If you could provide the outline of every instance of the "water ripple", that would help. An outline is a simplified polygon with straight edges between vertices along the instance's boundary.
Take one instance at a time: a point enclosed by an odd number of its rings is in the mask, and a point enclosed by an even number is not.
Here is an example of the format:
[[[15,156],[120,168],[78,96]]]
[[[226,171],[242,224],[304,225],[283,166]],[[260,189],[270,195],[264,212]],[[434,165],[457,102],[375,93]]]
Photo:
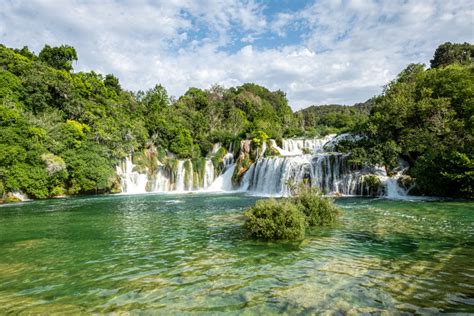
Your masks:
[[[471,261],[474,256],[474,215],[472,204],[463,202],[389,201],[381,199],[338,199],[344,213],[339,224],[330,228],[310,230],[302,243],[248,241],[242,226],[244,209],[255,202],[255,197],[220,195],[179,196],[165,195],[94,197],[25,203],[19,206],[1,207],[0,219],[0,312],[19,314],[45,314],[117,313],[164,314],[201,313],[258,314],[280,313],[293,314],[317,314],[325,312],[347,314],[390,313],[399,312],[429,314],[444,312],[473,312],[474,268]]]

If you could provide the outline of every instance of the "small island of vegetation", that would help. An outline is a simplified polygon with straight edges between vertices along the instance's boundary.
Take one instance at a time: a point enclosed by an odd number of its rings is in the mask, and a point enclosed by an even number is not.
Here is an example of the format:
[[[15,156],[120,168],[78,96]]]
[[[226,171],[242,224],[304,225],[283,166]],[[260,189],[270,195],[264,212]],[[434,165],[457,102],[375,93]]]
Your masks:
[[[257,201],[256,205],[246,210],[245,213],[246,218],[245,227],[251,236],[255,238],[267,240],[300,240],[304,238],[306,227],[328,226],[335,223],[340,213],[332,198],[323,196],[317,188],[301,185],[294,188],[291,197],[276,199],[267,199]]]

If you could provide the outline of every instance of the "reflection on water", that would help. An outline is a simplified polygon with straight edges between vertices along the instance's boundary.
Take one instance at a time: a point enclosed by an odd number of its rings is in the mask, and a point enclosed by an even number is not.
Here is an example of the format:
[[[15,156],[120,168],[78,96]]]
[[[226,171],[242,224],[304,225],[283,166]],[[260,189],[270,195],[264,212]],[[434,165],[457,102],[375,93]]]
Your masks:
[[[298,243],[279,242],[269,243],[248,240],[242,226],[244,208],[254,203],[257,198],[240,195],[196,195],[165,195],[94,197],[32,202],[0,208],[0,313],[56,313],[63,314],[119,312],[123,311],[151,313],[217,312],[238,313],[313,313],[327,311],[346,313],[375,313],[396,311],[422,313],[455,312],[474,312],[474,266],[474,211],[472,202],[392,201],[380,199],[340,199],[337,203],[344,209],[341,221],[335,227],[310,230],[305,241]]]

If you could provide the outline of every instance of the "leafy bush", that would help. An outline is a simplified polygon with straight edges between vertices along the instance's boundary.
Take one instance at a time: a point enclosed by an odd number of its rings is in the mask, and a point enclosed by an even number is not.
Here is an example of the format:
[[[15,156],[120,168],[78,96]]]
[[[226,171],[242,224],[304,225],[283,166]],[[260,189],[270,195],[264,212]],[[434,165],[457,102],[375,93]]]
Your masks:
[[[287,200],[280,200],[270,199],[257,201],[256,205],[246,210],[245,215],[247,219],[245,226],[248,230],[251,236],[258,238],[269,240],[300,240],[304,238],[305,228],[305,217],[297,207]]]
[[[296,189],[293,197],[277,200],[273,199],[257,201],[256,205],[246,210],[245,215],[247,219],[245,223],[246,228],[252,237],[268,240],[300,240],[304,238],[306,226],[326,226],[334,223],[340,214],[339,210],[334,204],[332,199],[323,196],[320,192],[313,188],[308,188],[301,186]]]
[[[305,215],[307,226],[324,226],[329,225],[335,222],[340,214],[339,209],[335,205],[332,199],[328,197],[324,197],[317,188],[307,187],[300,187],[298,193],[289,200]]]

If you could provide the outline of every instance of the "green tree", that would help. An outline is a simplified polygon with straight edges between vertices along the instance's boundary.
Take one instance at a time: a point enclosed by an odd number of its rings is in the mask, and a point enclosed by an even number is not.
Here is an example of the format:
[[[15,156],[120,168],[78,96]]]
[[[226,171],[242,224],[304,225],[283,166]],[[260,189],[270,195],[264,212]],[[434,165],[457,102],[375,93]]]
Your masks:
[[[119,79],[112,74],[108,74],[105,76],[104,83],[105,87],[106,87],[116,92],[116,93],[120,93],[120,92],[122,89],[119,82]]]
[[[462,44],[447,42],[438,47],[435,52],[433,59],[430,61],[431,65],[431,68],[437,68],[446,66],[451,64],[458,63],[464,65],[468,65],[474,62],[474,45],[470,44],[466,42]]]
[[[73,70],[72,63],[78,59],[76,51],[74,47],[67,45],[62,45],[58,47],[52,47],[46,44],[39,54],[39,59],[54,68],[69,71]]]

